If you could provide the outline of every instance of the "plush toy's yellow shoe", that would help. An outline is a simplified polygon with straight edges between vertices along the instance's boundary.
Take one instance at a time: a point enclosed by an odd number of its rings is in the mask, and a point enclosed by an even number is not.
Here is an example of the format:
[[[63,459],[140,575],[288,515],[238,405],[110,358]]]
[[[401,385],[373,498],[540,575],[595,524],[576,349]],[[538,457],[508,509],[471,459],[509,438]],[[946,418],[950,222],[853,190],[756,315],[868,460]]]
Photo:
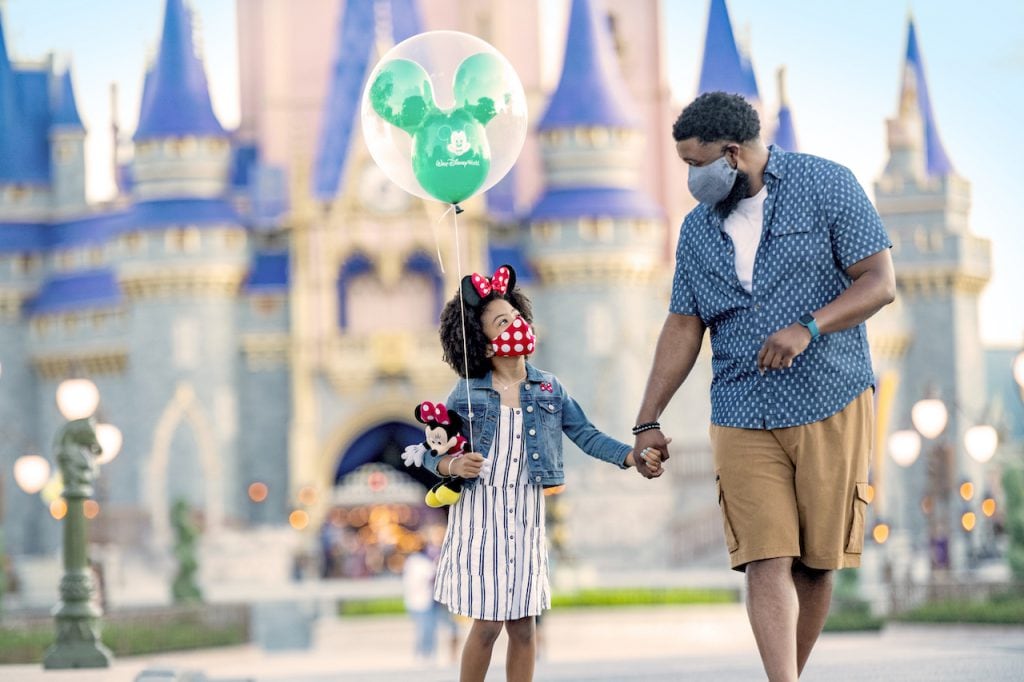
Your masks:
[[[453,504],[459,500],[462,492],[453,490],[447,486],[442,484],[436,491],[435,496],[441,505],[449,505]]]
[[[425,502],[429,508],[440,508],[446,504],[439,499],[437,492],[441,484],[437,484],[425,494]]]

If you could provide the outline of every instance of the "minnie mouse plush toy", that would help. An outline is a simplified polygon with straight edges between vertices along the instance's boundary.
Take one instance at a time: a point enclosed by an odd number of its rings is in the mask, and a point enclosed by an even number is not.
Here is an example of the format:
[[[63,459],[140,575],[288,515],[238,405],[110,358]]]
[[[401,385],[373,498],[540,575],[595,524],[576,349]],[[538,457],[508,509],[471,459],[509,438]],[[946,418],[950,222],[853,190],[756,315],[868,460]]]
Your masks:
[[[416,420],[424,425],[425,442],[408,446],[403,454],[403,460],[406,466],[421,466],[423,456],[428,450],[438,456],[447,454],[457,457],[467,452],[467,439],[460,434],[463,424],[463,419],[458,413],[451,411],[442,403],[435,404],[426,401],[416,406],[414,413]],[[427,505],[433,508],[454,504],[460,497],[464,480],[460,477],[448,477],[439,482],[426,494],[425,501]]]

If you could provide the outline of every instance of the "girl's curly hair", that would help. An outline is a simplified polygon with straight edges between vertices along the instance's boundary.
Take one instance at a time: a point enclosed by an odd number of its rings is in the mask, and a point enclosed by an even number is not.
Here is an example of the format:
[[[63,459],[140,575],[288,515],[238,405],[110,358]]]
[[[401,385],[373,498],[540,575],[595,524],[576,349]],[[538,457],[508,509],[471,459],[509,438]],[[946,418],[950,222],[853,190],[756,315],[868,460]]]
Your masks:
[[[492,369],[491,359],[485,354],[491,340],[484,333],[481,315],[488,304],[495,299],[504,298],[519,312],[526,321],[532,324],[532,305],[521,289],[513,287],[503,295],[492,291],[486,296],[479,299],[479,304],[471,306],[468,300],[465,305],[465,317],[466,345],[463,344],[461,303],[462,299],[461,291],[447,302],[441,313],[439,333],[443,352],[443,360],[454,369],[460,377],[467,378],[482,378]]]

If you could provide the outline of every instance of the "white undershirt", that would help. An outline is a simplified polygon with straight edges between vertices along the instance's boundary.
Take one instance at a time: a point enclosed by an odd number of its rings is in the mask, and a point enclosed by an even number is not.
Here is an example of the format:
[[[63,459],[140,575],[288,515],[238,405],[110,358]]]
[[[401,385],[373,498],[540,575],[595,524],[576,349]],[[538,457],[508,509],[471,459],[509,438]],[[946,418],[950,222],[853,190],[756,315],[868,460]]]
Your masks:
[[[746,291],[752,292],[752,281],[755,258],[763,227],[763,208],[768,189],[764,185],[756,195],[742,200],[724,221],[723,228],[733,241],[735,252],[735,267],[739,281]]]

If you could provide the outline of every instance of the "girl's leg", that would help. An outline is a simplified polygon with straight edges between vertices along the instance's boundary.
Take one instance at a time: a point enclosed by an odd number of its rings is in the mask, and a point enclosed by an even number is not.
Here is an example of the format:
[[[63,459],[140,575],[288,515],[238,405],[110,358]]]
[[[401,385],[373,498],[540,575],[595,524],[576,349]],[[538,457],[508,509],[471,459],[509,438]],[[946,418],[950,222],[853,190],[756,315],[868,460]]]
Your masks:
[[[492,621],[474,620],[463,648],[460,676],[460,682],[482,682],[485,678],[491,660],[493,645],[500,634],[503,622],[499,621]]]
[[[505,622],[505,628],[508,635],[508,651],[506,665],[506,674],[508,682],[532,682],[536,655],[536,632],[533,616]]]

